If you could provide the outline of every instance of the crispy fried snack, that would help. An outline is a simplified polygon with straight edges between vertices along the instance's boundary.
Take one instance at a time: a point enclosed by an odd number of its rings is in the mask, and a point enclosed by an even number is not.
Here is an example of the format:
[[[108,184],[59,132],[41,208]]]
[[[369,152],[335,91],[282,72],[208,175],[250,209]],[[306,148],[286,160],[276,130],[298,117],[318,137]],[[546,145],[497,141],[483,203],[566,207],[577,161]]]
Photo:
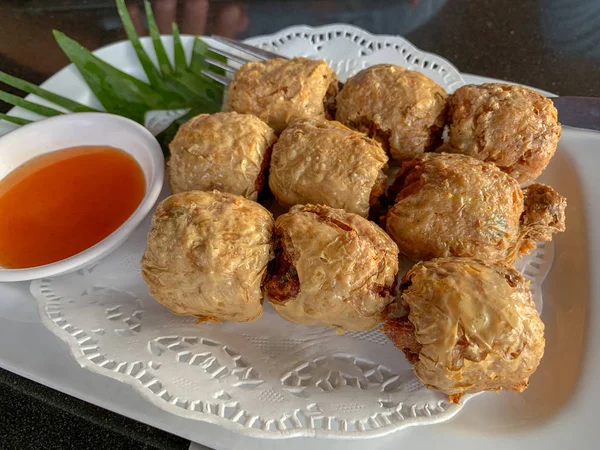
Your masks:
[[[428,153],[403,164],[395,182],[390,191],[390,196],[395,200],[386,217],[386,230],[398,245],[400,252],[413,261],[427,260],[439,257],[457,256],[474,257],[490,262],[512,264],[517,257],[535,247],[535,240],[551,240],[553,232],[565,230],[565,216],[566,200],[550,187],[538,184],[526,189],[526,201],[517,181],[503,172],[495,166],[464,155]]]
[[[451,401],[458,403],[463,394],[491,390],[509,390],[522,391],[527,387],[529,378],[537,368],[544,353],[544,325],[535,308],[527,282],[517,270],[499,265],[493,265],[471,258],[442,258],[416,264],[403,278],[401,300],[409,312],[407,317],[389,319],[383,330],[398,347],[402,349],[413,365],[415,373],[420,382],[430,388],[439,390],[449,395]]]
[[[171,196],[158,205],[152,219],[152,226],[148,235],[146,249],[142,259],[142,274],[153,297],[176,314],[197,316],[202,320],[226,320],[242,322],[254,320],[261,315],[263,295],[261,288],[271,254],[272,230],[274,222],[271,214],[259,204],[235,195],[214,191],[210,192],[190,191]]]
[[[447,95],[443,88],[422,74],[389,64],[381,64],[364,69],[347,81],[336,99],[337,105],[336,119],[352,128],[365,133],[382,143],[385,149],[389,151],[392,157],[397,160],[406,160],[436,147],[440,144],[443,130],[446,120],[446,109]]]
[[[538,177],[545,168],[554,154],[561,134],[561,127],[558,121],[556,109],[551,100],[536,92],[522,86],[490,83],[488,84],[463,86],[451,95],[449,101],[450,146],[452,152],[465,154],[481,160],[493,163],[523,184]]]
[[[381,146],[361,133],[349,129],[337,122],[320,121],[308,119],[297,121],[289,126],[281,135],[278,143],[274,146],[270,170],[269,187],[280,204],[287,208],[297,204],[321,204],[341,209],[367,217],[370,208],[385,191],[386,176],[383,170],[386,166],[388,159]]]
[[[277,312],[285,319],[297,323],[335,327],[342,331],[356,331],[372,329],[384,320],[387,306],[395,299],[393,294],[398,268],[398,254],[396,245],[377,225],[357,215],[325,206],[297,205],[277,219],[274,231],[275,259],[269,264],[269,272],[265,285],[267,296]]]
[[[210,191],[214,189],[221,191],[243,196],[255,201],[265,184],[265,171],[268,167],[272,147],[277,139],[272,129],[262,121],[252,115],[232,113],[203,114],[196,116],[181,126],[170,145],[171,157],[168,164],[168,171],[171,188],[174,193],[196,190]]]
[[[566,228],[565,224],[566,220],[566,199],[549,186],[539,183],[535,183],[523,188],[524,198],[524,213],[521,218],[521,226],[527,229],[528,238],[534,241],[551,241],[553,233],[560,232],[564,232]]]
[[[320,119],[333,118],[331,111],[338,89],[337,76],[324,60],[312,60],[304,58],[295,58],[291,59],[274,59],[266,61],[246,63],[235,73],[233,82],[229,85],[228,96],[225,107],[226,111],[235,111],[255,115],[270,125],[278,134],[292,121],[302,118],[311,118]]]

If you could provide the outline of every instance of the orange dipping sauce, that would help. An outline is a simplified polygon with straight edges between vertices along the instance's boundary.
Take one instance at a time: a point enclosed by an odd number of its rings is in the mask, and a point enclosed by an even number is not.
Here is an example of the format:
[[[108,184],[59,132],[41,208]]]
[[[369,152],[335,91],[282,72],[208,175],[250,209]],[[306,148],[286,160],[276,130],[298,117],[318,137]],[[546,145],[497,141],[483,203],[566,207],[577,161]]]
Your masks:
[[[17,168],[0,181],[0,266],[7,268],[28,268],[52,263],[74,255],[94,245],[109,235],[128,219],[142,201],[146,189],[143,171],[133,157],[119,149],[101,146],[83,146],[64,149],[35,157]]]

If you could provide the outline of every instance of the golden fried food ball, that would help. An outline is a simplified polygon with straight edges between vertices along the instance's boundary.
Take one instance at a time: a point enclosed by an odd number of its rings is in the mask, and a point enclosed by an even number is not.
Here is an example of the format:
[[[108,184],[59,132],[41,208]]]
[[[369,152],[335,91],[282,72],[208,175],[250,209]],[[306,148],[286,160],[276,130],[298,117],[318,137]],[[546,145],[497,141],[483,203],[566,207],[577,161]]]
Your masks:
[[[556,109],[551,100],[530,89],[520,86],[492,83],[480,85],[469,85],[461,87],[449,97],[449,135],[451,151],[471,156],[484,161],[493,163],[522,184],[538,177],[545,168],[554,154],[561,134],[561,127],[558,121]]]
[[[338,91],[338,82],[337,77],[325,60],[312,60],[305,58],[295,58],[291,59],[275,59],[258,62],[251,62],[244,65],[235,73],[233,82],[229,86],[225,110],[255,115],[270,125],[278,134],[292,121],[303,118],[327,119],[332,118],[330,111]]]
[[[269,179],[269,187],[280,204],[287,208],[297,204],[321,204],[341,209],[367,217],[370,208],[384,191],[387,178],[383,170],[388,160],[385,151],[373,140],[336,122],[306,119],[292,123],[282,134],[273,149]]]
[[[337,106],[336,119],[349,127],[366,133],[383,144],[394,160],[406,160],[434,148],[441,143],[442,132],[446,121],[446,109],[447,95],[443,88],[423,74],[390,64],[381,64],[364,69],[348,80],[336,98]]]
[[[395,200],[386,217],[386,230],[398,245],[401,253],[413,261],[427,260],[440,257],[457,256],[474,257],[490,262],[502,262],[510,265],[520,255],[535,247],[535,240],[551,240],[553,232],[564,230],[566,200],[547,185],[528,191],[528,203],[524,203],[524,195],[517,181],[492,164],[480,161],[465,155],[429,153],[404,163],[390,192],[390,196]],[[545,190],[544,202],[536,193]]]
[[[168,171],[171,188],[174,193],[196,190],[210,191],[214,189],[221,191],[243,196],[255,201],[265,184],[265,171],[268,167],[272,147],[277,139],[272,129],[261,120],[251,115],[231,113],[202,114],[193,118],[181,126],[170,145],[171,158],[168,163]]]
[[[176,314],[197,316],[201,320],[221,321],[225,320],[242,322],[254,320],[261,315],[263,295],[261,287],[272,252],[272,231],[274,222],[271,213],[257,203],[236,195],[218,192],[189,191],[171,196],[160,203],[152,217],[152,226],[148,235],[146,249],[141,262],[143,277],[152,296],[159,302]]]
[[[450,400],[458,403],[464,394],[490,390],[509,390],[522,391],[527,387],[529,378],[536,370],[545,351],[544,326],[535,307],[527,282],[517,270],[500,265],[491,265],[472,258],[441,258],[417,264],[403,276],[401,300],[408,312],[406,317],[389,319],[383,330],[398,347],[402,349],[413,366],[418,380],[427,387],[439,390],[450,396]]]
[[[357,215],[325,206],[297,205],[276,220],[274,233],[275,259],[269,264],[269,272],[265,285],[266,294],[276,311],[285,319],[296,323],[334,327],[342,331],[370,330],[383,321],[386,315],[386,309],[395,297],[393,293],[398,269],[398,253],[396,245],[377,225]]]

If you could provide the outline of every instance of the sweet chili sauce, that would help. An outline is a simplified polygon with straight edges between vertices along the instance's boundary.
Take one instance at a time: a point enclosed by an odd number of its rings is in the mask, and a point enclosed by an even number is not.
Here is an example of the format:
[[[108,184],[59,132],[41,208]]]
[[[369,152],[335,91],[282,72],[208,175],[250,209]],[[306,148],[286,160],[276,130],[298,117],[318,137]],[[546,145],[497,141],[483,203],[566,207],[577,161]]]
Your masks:
[[[135,211],[145,195],[145,180],[142,170],[134,158],[120,149],[104,146],[81,146],[60,150],[35,157],[17,168],[0,181],[0,266],[6,268],[24,268],[38,266],[58,261],[76,254],[96,244],[117,229]]]

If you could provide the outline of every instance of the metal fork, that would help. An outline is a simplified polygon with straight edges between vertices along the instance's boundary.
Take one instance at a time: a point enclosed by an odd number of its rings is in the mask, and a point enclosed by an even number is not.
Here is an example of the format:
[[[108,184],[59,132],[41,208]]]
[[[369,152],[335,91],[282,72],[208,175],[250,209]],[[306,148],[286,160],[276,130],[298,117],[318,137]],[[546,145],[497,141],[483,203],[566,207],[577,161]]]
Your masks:
[[[262,61],[277,58],[289,59],[284,56],[249,45],[236,40],[212,35],[212,39],[224,45],[227,50],[210,45],[208,47],[210,51],[227,58],[227,62],[218,61],[212,58],[206,58],[205,61],[210,65],[208,69],[201,70],[201,73],[227,87],[232,81],[230,77],[213,72],[210,68],[215,67],[225,70],[229,74],[235,73],[241,65],[254,61]],[[236,50],[252,57],[250,58],[230,53],[229,49]],[[235,65],[231,65],[232,61]]]

